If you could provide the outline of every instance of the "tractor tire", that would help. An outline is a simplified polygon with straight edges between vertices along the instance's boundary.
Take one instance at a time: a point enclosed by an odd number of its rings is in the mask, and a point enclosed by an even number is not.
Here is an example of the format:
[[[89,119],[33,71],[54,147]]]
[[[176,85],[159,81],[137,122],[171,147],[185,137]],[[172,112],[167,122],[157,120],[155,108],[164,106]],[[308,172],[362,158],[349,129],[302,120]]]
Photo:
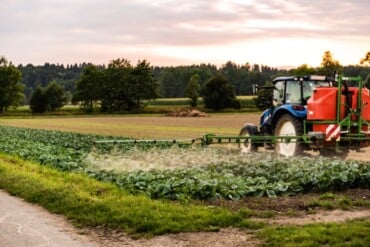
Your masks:
[[[242,153],[249,153],[256,152],[257,150],[257,145],[250,139],[245,139],[247,140],[238,143],[239,148]],[[252,136],[257,134],[257,128],[256,126],[247,124],[247,125],[243,127],[240,131],[239,136],[248,137]]]
[[[289,114],[283,114],[278,120],[274,129],[274,136],[301,136],[303,133],[303,125],[301,120],[295,118]],[[303,153],[303,144],[299,138],[295,139],[288,140],[284,139],[280,140],[276,140],[275,145],[275,152],[280,155],[288,157],[299,155]]]

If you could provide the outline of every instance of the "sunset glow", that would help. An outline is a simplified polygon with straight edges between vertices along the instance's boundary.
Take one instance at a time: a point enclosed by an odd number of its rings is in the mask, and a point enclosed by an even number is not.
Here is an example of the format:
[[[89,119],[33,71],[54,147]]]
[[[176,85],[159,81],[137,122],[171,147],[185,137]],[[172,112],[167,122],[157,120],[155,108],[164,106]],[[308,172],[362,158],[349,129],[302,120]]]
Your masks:
[[[14,0],[4,0],[0,6],[0,10],[5,21],[0,24],[0,54],[15,64],[73,63],[90,62],[103,65],[116,58],[125,58],[134,61],[146,59],[153,65],[185,65],[205,63],[220,65],[230,61],[240,64],[255,63],[278,67],[306,65],[318,66],[325,51],[329,50],[342,65],[357,64],[370,48],[370,2],[357,0],[345,1],[314,1],[243,0],[191,1],[179,0],[141,1],[95,0],[90,1],[80,0],[32,0],[28,1]]]

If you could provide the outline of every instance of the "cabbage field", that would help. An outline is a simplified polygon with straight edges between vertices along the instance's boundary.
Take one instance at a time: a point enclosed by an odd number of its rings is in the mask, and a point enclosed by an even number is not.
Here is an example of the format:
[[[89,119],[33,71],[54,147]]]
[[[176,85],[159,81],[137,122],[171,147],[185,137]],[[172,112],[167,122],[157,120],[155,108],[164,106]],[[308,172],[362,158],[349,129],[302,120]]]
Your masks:
[[[348,161],[318,157],[298,157],[286,159],[264,153],[248,154],[243,154],[233,149],[214,147],[204,147],[182,146],[167,144],[139,144],[123,143],[115,145],[101,143],[94,145],[94,141],[108,139],[125,139],[121,137],[115,137],[96,135],[0,126],[0,152],[10,154],[64,171],[71,171],[84,173],[99,180],[113,183],[132,193],[144,193],[153,198],[161,198],[175,200],[181,200],[198,199],[202,200],[215,199],[226,199],[237,200],[247,196],[263,196],[292,195],[314,191],[343,190],[349,188],[370,188],[370,162]]]

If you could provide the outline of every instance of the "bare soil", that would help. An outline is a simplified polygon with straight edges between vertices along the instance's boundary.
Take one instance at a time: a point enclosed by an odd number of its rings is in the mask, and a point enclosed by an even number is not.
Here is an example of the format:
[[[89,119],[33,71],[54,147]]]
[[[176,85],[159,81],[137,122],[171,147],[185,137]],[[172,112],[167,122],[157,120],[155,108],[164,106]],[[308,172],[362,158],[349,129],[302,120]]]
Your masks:
[[[224,200],[216,200],[208,202],[210,205],[219,206],[228,208],[232,210],[238,210],[242,208],[248,208],[253,210],[262,211],[271,211],[276,212],[280,214],[291,213],[293,210],[297,215],[310,214],[310,210],[313,208],[311,204],[315,200],[320,199],[323,193],[309,193],[307,194],[302,194],[294,196],[280,196],[275,198],[261,197],[248,197],[238,201]],[[360,204],[361,200],[370,201],[370,189],[350,189],[343,191],[327,192],[332,195],[332,199],[329,198],[327,201],[331,201],[334,203],[340,197],[348,198],[351,202],[355,205]],[[361,209],[361,207],[357,208],[353,205],[352,210]]]
[[[94,230],[87,233],[90,238],[100,246],[121,247],[119,246],[140,247],[173,247],[177,246],[186,247],[227,247],[231,246],[236,247],[253,246],[257,246],[259,242],[254,235],[252,231],[248,231],[232,228],[225,229],[222,229],[217,232],[203,232],[189,233],[169,234],[148,239],[142,239],[136,240],[131,238],[120,232],[106,232],[98,230],[99,231]]]

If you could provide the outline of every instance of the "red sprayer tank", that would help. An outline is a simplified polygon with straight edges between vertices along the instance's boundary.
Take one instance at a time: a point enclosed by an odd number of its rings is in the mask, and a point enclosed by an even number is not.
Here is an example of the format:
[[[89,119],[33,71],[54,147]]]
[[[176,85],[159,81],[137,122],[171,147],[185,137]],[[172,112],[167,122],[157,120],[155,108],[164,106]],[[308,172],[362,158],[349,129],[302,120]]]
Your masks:
[[[365,88],[362,88],[362,93],[361,98],[362,103],[361,114],[363,119],[367,121],[370,121],[370,93],[369,89]],[[352,94],[352,109],[357,109],[358,105],[357,103],[358,99],[358,97],[359,89],[355,87],[350,87],[349,90]]]
[[[307,120],[319,120],[323,121],[328,120],[336,120],[337,112],[337,97],[338,89],[334,87],[319,87],[314,90],[312,95],[307,103]],[[341,98],[340,113],[340,119],[343,119],[345,115],[345,98],[342,94]],[[313,127],[313,131],[325,132],[325,130],[328,125],[326,124],[315,124]]]
[[[366,88],[363,88],[362,93],[362,116],[366,121],[370,121],[370,90]]]

